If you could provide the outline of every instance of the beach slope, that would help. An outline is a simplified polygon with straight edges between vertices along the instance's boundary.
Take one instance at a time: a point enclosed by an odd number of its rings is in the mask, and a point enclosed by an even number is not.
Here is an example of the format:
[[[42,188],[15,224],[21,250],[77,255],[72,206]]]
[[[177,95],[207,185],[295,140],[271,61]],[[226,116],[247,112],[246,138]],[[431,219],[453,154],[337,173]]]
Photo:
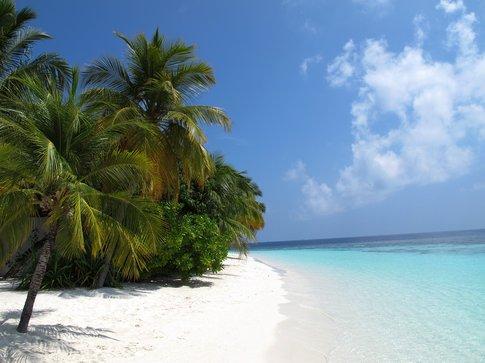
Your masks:
[[[283,283],[279,274],[270,267],[249,257],[245,259],[228,258],[225,269],[220,274],[209,274],[193,279],[189,285],[181,286],[173,282],[158,282],[139,284],[127,284],[123,289],[105,288],[97,290],[80,289],[42,292],[38,295],[29,334],[19,334],[15,330],[26,293],[13,290],[10,282],[0,281],[0,361],[72,361],[95,362],[106,361],[185,362],[189,361],[208,362],[266,362],[268,349],[274,344],[276,326],[285,318],[279,311],[279,305],[285,301]]]

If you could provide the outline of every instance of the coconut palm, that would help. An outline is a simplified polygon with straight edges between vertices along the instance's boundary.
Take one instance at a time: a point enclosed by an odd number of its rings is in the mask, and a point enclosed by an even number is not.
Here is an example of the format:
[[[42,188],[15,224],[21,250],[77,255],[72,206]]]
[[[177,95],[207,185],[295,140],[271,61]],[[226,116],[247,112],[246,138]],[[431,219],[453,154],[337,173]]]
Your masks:
[[[49,35],[37,29],[31,27],[27,24],[36,18],[36,14],[32,9],[25,7],[17,11],[13,0],[0,0],[0,93],[4,93],[5,89],[5,84],[14,79],[12,76],[17,76],[25,73],[36,74],[39,76],[50,76],[54,75],[62,78],[68,74],[68,67],[65,61],[61,59],[58,55],[51,53],[45,53],[31,59],[31,47],[38,41],[49,39]]]
[[[245,173],[237,170],[226,162],[221,155],[213,155],[214,171],[202,187],[193,184],[190,188],[184,188],[180,198],[183,212],[208,215],[218,223],[220,232],[229,237],[233,247],[244,253],[247,252],[248,242],[256,238],[256,232],[264,227],[264,219],[265,205],[258,200],[262,195],[261,190]]]
[[[72,80],[61,87],[55,78],[46,83],[35,76],[24,76],[15,83],[24,90],[10,89],[12,107],[0,109],[0,234],[9,244],[7,249],[0,251],[0,259],[5,260],[28,239],[34,224],[39,224],[43,236],[38,242],[41,246],[35,271],[31,280],[27,297],[18,328],[18,332],[26,332],[37,293],[41,284],[53,248],[64,257],[75,258],[84,253],[88,245],[93,256],[113,250],[112,264],[127,278],[136,278],[163,234],[163,226],[159,206],[143,196],[152,181],[151,162],[142,152],[121,150],[116,146],[127,131],[135,134],[143,132],[148,139],[152,131],[143,124],[101,117],[101,112],[86,107],[86,96],[78,91],[78,71],[73,69]]]
[[[110,57],[105,57],[88,66],[85,72],[87,84],[91,89],[94,104],[104,106],[107,113],[137,114],[148,122],[158,126],[159,130],[158,142],[149,153],[157,172],[161,177],[161,184],[153,186],[153,195],[158,197],[164,192],[178,190],[180,175],[185,181],[196,180],[201,184],[213,169],[212,161],[205,147],[206,137],[200,124],[221,125],[228,130],[231,121],[219,107],[192,104],[195,98],[215,83],[215,78],[211,67],[195,57],[194,47],[180,41],[168,42],[157,29],[152,38],[148,40],[142,33],[131,40],[119,33],[115,34],[126,44],[128,49],[125,61]],[[131,140],[125,140],[125,146],[130,147]]]

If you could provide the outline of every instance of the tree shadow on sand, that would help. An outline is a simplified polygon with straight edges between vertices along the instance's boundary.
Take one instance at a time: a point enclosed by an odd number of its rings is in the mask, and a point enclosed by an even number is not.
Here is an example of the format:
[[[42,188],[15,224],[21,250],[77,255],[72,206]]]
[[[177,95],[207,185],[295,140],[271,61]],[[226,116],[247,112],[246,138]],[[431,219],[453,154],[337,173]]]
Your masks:
[[[80,296],[87,297],[101,297],[107,299],[124,299],[134,297],[142,296],[150,292],[166,287],[173,287],[177,288],[182,287],[198,288],[203,287],[209,287],[213,285],[213,282],[201,280],[202,279],[193,278],[188,281],[184,281],[178,278],[159,277],[161,278],[154,278],[148,281],[133,283],[127,283],[118,288],[106,287],[92,290],[88,289],[80,288],[61,291],[58,296],[67,299],[72,299]],[[204,275],[204,279],[209,277]]]
[[[0,317],[0,362],[24,362],[37,361],[43,358],[47,358],[50,351],[59,351],[70,353],[80,353],[70,345],[68,341],[78,337],[90,337],[106,339],[115,339],[107,335],[112,331],[90,327],[82,328],[77,326],[56,324],[52,325],[32,324],[29,328],[29,332],[24,334],[16,332],[16,324],[21,312],[20,310],[11,310],[2,313]],[[41,310],[34,313],[37,316],[52,312],[54,310]]]
[[[213,285],[213,282],[200,279],[196,278],[192,278],[187,281],[185,281],[179,278],[167,277],[160,277],[156,278],[153,278],[148,282],[137,284],[131,284],[127,286],[133,286],[137,288],[141,291],[151,291],[159,288],[168,287],[173,287],[177,288],[182,287],[198,288],[205,287],[209,287]],[[205,278],[208,276],[204,275],[203,277]]]

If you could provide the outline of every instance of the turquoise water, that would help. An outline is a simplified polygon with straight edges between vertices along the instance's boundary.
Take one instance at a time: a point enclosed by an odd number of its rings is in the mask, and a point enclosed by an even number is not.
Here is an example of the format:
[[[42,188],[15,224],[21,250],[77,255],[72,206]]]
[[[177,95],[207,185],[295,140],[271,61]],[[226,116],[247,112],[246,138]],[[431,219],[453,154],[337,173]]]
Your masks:
[[[286,326],[286,330],[293,328],[295,334],[308,337],[307,349],[315,352],[315,357],[335,361],[485,362],[485,230],[422,235],[413,235],[340,240],[298,241],[270,244],[261,244],[252,251],[252,255],[286,271],[285,278],[291,303],[285,312],[294,323]]]

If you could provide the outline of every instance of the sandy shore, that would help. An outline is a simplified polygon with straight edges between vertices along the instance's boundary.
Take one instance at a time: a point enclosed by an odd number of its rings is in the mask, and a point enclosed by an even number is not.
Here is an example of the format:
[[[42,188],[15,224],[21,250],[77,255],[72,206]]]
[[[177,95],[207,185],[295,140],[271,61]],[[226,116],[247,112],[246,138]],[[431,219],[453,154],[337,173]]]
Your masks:
[[[0,361],[69,361],[98,362],[103,361],[118,362],[122,361],[167,362],[263,362],[268,360],[269,349],[275,344],[277,326],[286,318],[279,312],[279,306],[286,301],[281,276],[268,266],[250,258],[244,260],[228,259],[226,268],[219,274],[210,274],[193,280],[190,286],[174,286],[170,284],[130,284],[121,289],[106,288],[98,290],[86,290],[82,289],[41,292],[37,298],[29,334],[17,334],[15,330],[26,293],[12,290],[10,282],[0,282]]]

